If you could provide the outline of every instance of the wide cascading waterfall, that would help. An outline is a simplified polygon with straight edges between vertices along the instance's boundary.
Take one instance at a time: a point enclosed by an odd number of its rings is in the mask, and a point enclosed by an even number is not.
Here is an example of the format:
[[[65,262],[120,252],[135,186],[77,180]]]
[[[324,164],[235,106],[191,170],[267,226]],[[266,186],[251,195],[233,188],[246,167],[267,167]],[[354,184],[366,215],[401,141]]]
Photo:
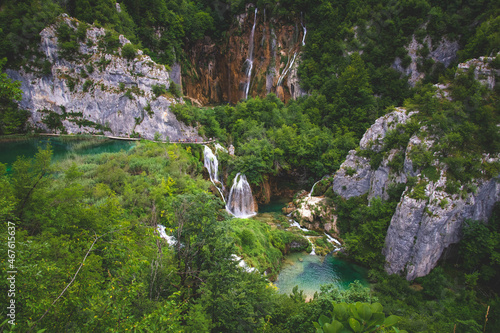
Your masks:
[[[224,202],[225,204],[226,202],[222,191],[224,188],[223,183],[219,180],[218,175],[218,161],[217,157],[208,146],[204,146],[204,164],[205,168],[207,168],[211,182],[212,182],[219,192]],[[218,187],[220,186],[221,188]]]
[[[257,7],[255,10],[253,27],[252,28],[249,41],[249,46],[248,57],[245,62],[246,62],[246,70],[247,82],[245,86],[245,99],[249,98],[248,97],[249,90],[251,81],[251,75],[253,67],[254,40],[254,36],[256,24]]]
[[[245,175],[238,173],[234,179],[226,206],[226,210],[231,214],[236,217],[241,218],[247,218],[256,215],[254,208],[255,204],[250,186],[247,180]]]

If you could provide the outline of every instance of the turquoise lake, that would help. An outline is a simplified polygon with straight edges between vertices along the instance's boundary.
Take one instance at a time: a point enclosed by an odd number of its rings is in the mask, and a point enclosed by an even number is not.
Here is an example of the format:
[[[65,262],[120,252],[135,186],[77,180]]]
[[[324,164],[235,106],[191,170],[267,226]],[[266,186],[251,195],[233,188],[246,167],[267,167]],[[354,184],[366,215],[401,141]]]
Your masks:
[[[280,293],[290,294],[296,284],[299,290],[303,290],[308,300],[313,297],[315,292],[319,293],[321,285],[332,283],[338,288],[344,290],[348,288],[350,283],[358,280],[364,285],[368,286],[367,279],[367,270],[364,268],[330,254],[324,257],[301,252],[292,254],[286,256],[286,260],[282,267],[275,284],[278,288]]]
[[[90,139],[83,137],[73,137],[69,138],[51,137],[30,137],[18,139],[12,141],[0,142],[0,163],[7,163],[7,170],[10,171],[12,165],[19,156],[24,156],[31,159],[38,151],[39,146],[45,149],[50,142],[53,152],[52,161],[56,161],[62,159],[72,153],[80,155],[108,153],[118,152],[122,150],[126,151],[132,148],[136,143],[132,141],[127,141],[107,139]]]

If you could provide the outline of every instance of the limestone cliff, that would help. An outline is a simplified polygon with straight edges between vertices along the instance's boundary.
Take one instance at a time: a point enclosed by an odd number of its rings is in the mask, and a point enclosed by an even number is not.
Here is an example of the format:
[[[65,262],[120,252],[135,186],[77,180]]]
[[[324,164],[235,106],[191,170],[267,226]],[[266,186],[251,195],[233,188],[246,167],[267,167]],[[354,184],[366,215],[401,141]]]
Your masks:
[[[335,175],[333,182],[333,188],[334,192],[347,199],[348,198],[362,195],[368,193],[368,199],[379,196],[383,199],[389,198],[387,192],[389,184],[406,182],[406,175],[411,172],[408,167],[402,172],[391,172],[389,164],[398,152],[397,150],[391,150],[378,167],[373,170],[368,157],[361,156],[364,154],[351,150],[345,161]],[[383,141],[388,131],[396,129],[397,125],[406,123],[417,112],[408,112],[404,109],[400,108],[378,119],[366,132],[360,142],[360,151],[371,151],[377,153],[381,151],[383,146]]]
[[[247,58],[251,49],[250,44],[253,43],[253,61],[250,78],[250,86],[248,92],[248,97],[263,97],[269,93],[274,93],[284,101],[304,95],[298,84],[297,70],[300,59],[300,52],[303,45],[304,30],[298,18],[294,23],[280,18],[267,17],[265,11],[258,11],[254,16],[254,7],[247,7],[247,12],[236,17],[232,25],[226,33],[225,40],[216,42],[207,37],[191,45],[186,45],[185,50],[189,58],[189,64],[184,64],[182,77],[184,93],[203,104],[212,104],[224,102],[236,103],[245,97],[245,89],[249,78],[247,74],[248,66]],[[252,41],[250,35],[255,21],[255,30]]]
[[[411,42],[407,45],[405,47],[410,60],[409,64],[403,64],[403,59],[396,57],[392,66],[392,67],[408,77],[408,81],[411,86],[415,86],[415,84],[423,79],[425,75],[422,70],[419,70],[418,64],[423,63],[426,59],[431,61],[434,63],[440,63],[446,68],[454,61],[457,59],[457,55],[459,48],[459,43],[456,41],[451,41],[445,38],[444,38],[437,42],[433,42],[429,36],[425,37],[421,44],[418,42],[415,36],[412,36]]]
[[[24,68],[18,71],[8,70],[8,74],[12,79],[21,81],[23,96],[19,106],[31,112],[30,120],[33,126],[47,130],[45,117],[52,112],[59,115],[65,129],[57,128],[70,133],[95,133],[99,132],[119,136],[125,136],[135,133],[151,140],[157,132],[161,138],[175,141],[181,139],[201,139],[195,130],[180,123],[169,109],[170,105],[181,102],[166,94],[157,97],[153,92],[153,86],[163,86],[167,90],[170,84],[169,74],[164,66],[156,64],[139,50],[135,58],[128,60],[120,56],[122,47],[130,42],[120,35],[118,50],[109,53],[102,47],[106,32],[103,28],[89,27],[86,32],[85,41],[78,42],[78,49],[73,57],[62,57],[57,32],[58,25],[66,24],[75,31],[81,23],[63,14],[57,23],[44,29],[40,34],[41,38],[40,50],[50,65],[50,71],[41,73],[31,68]]]
[[[404,183],[406,187],[400,199],[388,229],[383,252],[386,259],[386,271],[391,274],[404,274],[409,281],[428,274],[435,267],[445,248],[460,240],[463,223],[467,219],[486,221],[491,214],[495,202],[500,201],[500,178],[478,178],[467,184],[460,184],[456,191],[450,191],[447,176],[449,166],[441,162],[432,148],[440,140],[427,133],[427,128],[423,126],[411,136],[406,147],[388,150],[384,145],[384,139],[390,131],[398,128],[398,124],[407,123],[416,113],[410,113],[403,109],[399,109],[378,119],[361,139],[359,151],[351,151],[334,178],[333,183],[333,191],[345,198],[367,194],[369,200],[377,196],[388,200],[388,189],[395,184]],[[419,165],[412,160],[415,154],[427,154],[435,156],[426,171],[419,169]],[[482,165],[497,162],[500,156],[483,155]],[[381,163],[373,163],[378,158]],[[399,162],[394,163],[397,157]]]

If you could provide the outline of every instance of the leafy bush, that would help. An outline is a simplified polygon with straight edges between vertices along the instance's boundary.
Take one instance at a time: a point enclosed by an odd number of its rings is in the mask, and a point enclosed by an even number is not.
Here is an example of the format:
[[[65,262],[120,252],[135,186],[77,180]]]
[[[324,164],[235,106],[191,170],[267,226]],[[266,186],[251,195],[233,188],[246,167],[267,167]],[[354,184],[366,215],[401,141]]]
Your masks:
[[[83,85],[83,92],[88,92],[89,90],[93,85],[93,84],[92,80],[86,80]]]
[[[174,96],[178,98],[181,98],[182,96],[182,90],[180,86],[171,80],[170,82],[169,89],[168,91]]]
[[[313,323],[318,333],[366,332],[372,332],[376,330],[386,331],[386,329],[395,325],[402,319],[398,316],[392,315],[386,318],[383,312],[383,306],[379,303],[373,303],[373,304],[357,302],[356,304],[349,304],[343,303],[333,304],[333,311],[331,311],[331,319],[323,314],[320,316],[318,322]],[[398,331],[399,332],[407,332],[405,331]]]
[[[162,84],[158,85],[152,85],[152,90],[156,97],[160,97],[159,96],[164,94],[168,91],[166,91],[166,86]]]
[[[126,43],[122,48],[121,53],[122,57],[123,57],[129,60],[133,60],[136,56],[136,48],[130,43]]]

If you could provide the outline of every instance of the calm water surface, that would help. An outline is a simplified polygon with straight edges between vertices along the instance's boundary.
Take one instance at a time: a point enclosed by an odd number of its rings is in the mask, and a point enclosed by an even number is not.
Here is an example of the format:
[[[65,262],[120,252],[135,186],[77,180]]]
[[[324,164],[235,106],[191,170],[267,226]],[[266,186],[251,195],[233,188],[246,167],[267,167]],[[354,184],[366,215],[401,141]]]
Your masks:
[[[331,283],[335,284],[340,289],[347,289],[350,283],[358,280],[364,285],[368,286],[367,279],[367,270],[364,268],[339,258],[330,254],[324,257],[311,255],[307,253],[304,252],[300,253],[296,253],[286,256],[286,261],[281,270],[275,284],[278,288],[280,293],[290,294],[294,286],[298,285],[299,290],[303,290],[308,299],[313,297],[315,292],[319,293],[321,285]]]
[[[55,161],[62,159],[66,156],[71,153],[82,155],[91,154],[110,153],[122,151],[122,149],[126,151],[132,148],[136,142],[118,140],[104,139],[96,141],[83,138],[73,138],[70,140],[65,140],[58,137],[30,137],[30,138],[15,140],[17,141],[0,142],[0,163],[6,163],[9,171],[14,161],[20,156],[24,156],[31,159],[38,151],[38,147],[45,148],[49,142],[52,147],[53,153],[52,160]]]

